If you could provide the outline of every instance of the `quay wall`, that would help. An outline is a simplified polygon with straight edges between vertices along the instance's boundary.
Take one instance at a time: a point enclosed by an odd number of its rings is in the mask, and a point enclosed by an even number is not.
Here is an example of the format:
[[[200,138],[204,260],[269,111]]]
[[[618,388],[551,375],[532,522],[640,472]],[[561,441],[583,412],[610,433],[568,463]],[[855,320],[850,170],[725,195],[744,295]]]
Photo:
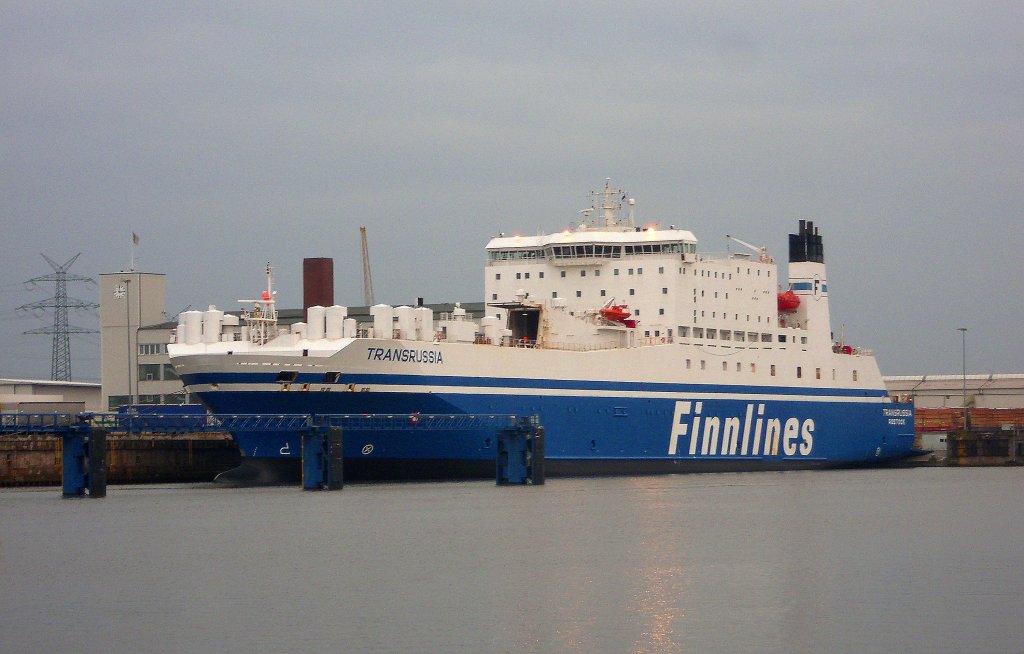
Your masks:
[[[107,477],[109,483],[164,483],[212,481],[217,474],[240,464],[240,456],[233,440],[226,434],[189,434],[154,437],[135,435],[127,436],[112,434],[107,438]],[[22,486],[57,485],[61,484],[62,464],[61,438],[52,436],[1,436],[0,441],[0,486]]]

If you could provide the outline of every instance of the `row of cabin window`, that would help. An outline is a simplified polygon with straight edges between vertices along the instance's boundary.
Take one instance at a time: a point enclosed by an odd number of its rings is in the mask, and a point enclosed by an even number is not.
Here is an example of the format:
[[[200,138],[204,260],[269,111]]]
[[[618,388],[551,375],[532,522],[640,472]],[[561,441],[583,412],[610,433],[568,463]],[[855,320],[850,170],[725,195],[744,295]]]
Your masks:
[[[763,333],[725,330],[721,330],[709,328],[692,327],[692,336],[695,338],[700,338],[726,340],[733,340],[741,342],[772,342],[773,338],[771,333]],[[682,338],[689,338],[691,335],[691,327],[679,325],[677,334]]]
[[[695,324],[698,320],[697,309],[693,309],[693,321]],[[763,316],[764,322],[769,324],[773,321],[770,316]],[[699,318],[706,318],[706,311],[702,310],[701,309]],[[712,311],[712,318],[717,320],[717,311]],[[723,320],[727,319],[727,313],[723,311],[722,316]],[[757,316],[757,322],[762,323],[762,316]],[[734,314],[734,320],[738,322],[738,314]],[[750,323],[750,315],[746,314],[746,320]]]
[[[548,259],[611,258],[616,259],[624,256],[691,253],[696,253],[696,245],[692,243],[675,243],[633,245],[597,245],[593,244],[554,246],[538,249],[497,250],[488,252],[489,261],[529,260]]]
[[[776,364],[770,364],[770,376],[777,376],[777,371]],[[796,378],[803,378],[803,373],[802,366],[796,366]],[[815,379],[818,380],[822,379],[822,368],[815,368]],[[743,368],[742,362],[735,362],[735,372],[742,372]],[[756,363],[749,363],[749,372],[753,373],[757,373]],[[722,371],[729,371],[729,361],[722,361]],[[692,359],[685,359],[685,366],[687,370],[692,368]],[[858,370],[852,370],[852,381],[858,381]],[[706,360],[700,360],[700,370],[707,370]],[[832,380],[835,381],[837,376],[837,371],[833,367],[832,372]]]
[[[732,279],[732,273],[728,273],[722,272],[719,278],[719,271],[713,271],[701,269],[700,272],[702,277],[720,279]],[[627,275],[643,275],[643,267],[627,268]],[[530,272],[516,272],[516,279],[530,279]],[[560,271],[560,278],[567,278],[567,271],[564,270]],[[600,276],[601,269],[592,270],[593,276]],[[613,271],[613,275],[620,276],[620,269],[616,267]],[[665,268],[661,265],[658,269],[658,274],[664,274]],[[587,270],[580,270],[580,276],[584,278],[587,274]],[[538,278],[544,279],[544,271],[538,271]],[[685,274],[686,268],[679,267],[679,274]],[[495,280],[501,280],[501,273],[495,273]],[[769,269],[766,276],[771,277],[771,272]],[[761,271],[757,269],[757,275],[760,276]],[[750,269],[747,269],[747,274],[750,275]]]

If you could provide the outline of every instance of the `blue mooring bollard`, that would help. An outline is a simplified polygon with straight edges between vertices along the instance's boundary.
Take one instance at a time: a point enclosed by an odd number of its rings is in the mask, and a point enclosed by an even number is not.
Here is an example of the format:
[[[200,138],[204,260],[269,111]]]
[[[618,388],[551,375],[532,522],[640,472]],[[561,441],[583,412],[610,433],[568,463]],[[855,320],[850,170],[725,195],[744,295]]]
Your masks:
[[[515,427],[503,429],[498,432],[496,460],[496,485],[523,485],[527,484],[538,485],[544,484],[544,433],[542,428],[533,421],[523,421]]]
[[[83,431],[66,432],[62,438],[62,475],[63,497],[67,498],[84,496],[86,487],[85,441],[86,437]]]
[[[318,424],[302,434],[302,450],[303,490],[340,490],[343,486],[343,440],[341,427]]]
[[[62,434],[62,496],[66,498],[81,497],[87,494],[92,498],[101,498],[106,496],[107,475],[107,463],[106,430],[86,427],[72,428]]]

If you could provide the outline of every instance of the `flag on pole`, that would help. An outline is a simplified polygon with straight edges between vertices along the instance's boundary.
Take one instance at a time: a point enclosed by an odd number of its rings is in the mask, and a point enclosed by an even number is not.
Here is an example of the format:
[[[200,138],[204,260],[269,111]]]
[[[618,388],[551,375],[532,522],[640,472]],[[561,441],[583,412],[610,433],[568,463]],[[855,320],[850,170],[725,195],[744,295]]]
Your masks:
[[[132,232],[132,241],[133,245],[138,245],[139,243],[139,236],[134,232]]]

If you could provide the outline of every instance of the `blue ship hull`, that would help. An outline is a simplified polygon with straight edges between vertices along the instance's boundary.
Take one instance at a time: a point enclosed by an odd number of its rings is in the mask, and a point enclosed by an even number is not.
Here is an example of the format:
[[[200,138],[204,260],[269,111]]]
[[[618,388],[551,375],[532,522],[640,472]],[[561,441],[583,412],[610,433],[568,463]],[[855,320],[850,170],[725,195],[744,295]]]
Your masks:
[[[583,475],[801,469],[881,465],[913,454],[914,426],[912,406],[887,402],[884,391],[856,389],[826,389],[594,382],[559,380],[474,380],[475,386],[519,384],[519,392],[497,394],[446,392],[445,387],[466,381],[429,377],[399,380],[405,386],[420,384],[424,392],[381,392],[209,390],[196,393],[216,413],[512,414],[538,417],[546,432],[546,469],[550,475]],[[437,478],[494,476],[495,440],[494,430],[434,430],[416,427],[398,430],[345,430],[345,473],[350,478]],[[244,458],[293,459],[302,456],[296,434],[241,432],[233,434]],[[185,383],[217,384],[209,373],[185,377]],[[219,386],[257,383],[257,379],[219,378]],[[340,383],[369,381],[365,379],[343,379]]]

